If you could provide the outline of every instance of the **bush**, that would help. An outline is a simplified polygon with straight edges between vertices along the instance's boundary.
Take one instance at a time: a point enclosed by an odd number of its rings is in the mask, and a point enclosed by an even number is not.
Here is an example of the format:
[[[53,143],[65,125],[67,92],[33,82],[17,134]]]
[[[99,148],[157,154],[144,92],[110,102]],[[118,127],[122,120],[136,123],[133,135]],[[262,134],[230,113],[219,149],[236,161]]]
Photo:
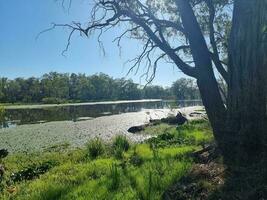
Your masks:
[[[29,167],[18,172],[12,173],[10,178],[14,183],[27,180],[32,180],[39,177],[40,175],[44,174],[52,168],[58,164],[54,161],[48,161],[39,165],[33,164],[35,165],[29,166]]]
[[[124,136],[118,135],[120,136],[116,136],[114,140],[112,145],[113,149],[114,156],[119,159],[122,159],[123,155],[123,152],[128,151],[130,147],[130,145],[126,137]]]
[[[140,155],[138,155],[135,151],[132,156],[130,158],[130,163],[135,166],[138,167],[140,167],[144,162],[144,161]]]
[[[97,138],[95,139],[94,139],[90,141],[89,142],[87,145],[87,149],[89,157],[94,159],[103,154],[104,152],[104,146],[102,141],[98,138]]]
[[[123,157],[123,153],[124,151],[120,148],[115,148],[113,149],[113,153],[115,157],[115,158],[120,159],[124,158]]]
[[[67,103],[67,100],[59,98],[53,97],[46,97],[48,98],[43,98],[42,101],[42,103],[47,104],[58,104]]]
[[[121,135],[117,136],[116,136],[113,142],[113,145],[114,149],[120,149],[124,151],[128,151],[128,150],[130,147],[130,145],[126,137]]]

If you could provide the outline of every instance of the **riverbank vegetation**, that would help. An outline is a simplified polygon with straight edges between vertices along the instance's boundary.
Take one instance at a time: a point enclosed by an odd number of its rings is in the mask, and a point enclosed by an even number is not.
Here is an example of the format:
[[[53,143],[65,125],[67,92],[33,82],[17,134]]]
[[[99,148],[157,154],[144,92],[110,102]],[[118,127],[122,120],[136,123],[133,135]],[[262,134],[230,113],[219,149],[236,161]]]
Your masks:
[[[153,127],[148,127],[145,133],[152,134],[153,137],[140,144],[135,144],[131,143],[123,136],[116,136],[111,143],[105,143],[97,138],[88,142],[85,148],[73,150],[68,150],[68,144],[54,146],[41,153],[27,154],[13,154],[1,159],[1,163],[5,170],[0,181],[0,199],[16,199],[39,200],[64,199],[134,199],[154,200],[169,196],[174,185],[189,175],[195,167],[194,152],[202,149],[206,144],[211,143],[213,139],[211,129],[208,122],[200,120],[188,123],[179,127],[168,125],[160,124]],[[204,188],[206,192],[212,192],[217,187],[211,185],[211,183],[202,178],[197,187]],[[183,191],[180,195],[184,195]]]
[[[86,25],[83,21],[63,24],[53,24],[49,30],[65,27],[70,30],[67,48],[76,32],[84,37],[88,37],[95,33],[94,37],[103,38],[100,42],[106,43],[104,39],[104,33],[120,27],[124,27],[122,31],[112,37],[121,51],[121,41],[138,40],[141,50],[131,61],[129,68],[133,71],[147,71],[148,81],[152,81],[155,77],[160,62],[171,63],[186,75],[196,80],[206,112],[214,132],[214,137],[222,155],[229,174],[243,184],[233,184],[235,192],[232,197],[222,199],[242,199],[246,200],[267,198],[267,174],[266,170],[267,140],[266,134],[267,126],[267,61],[266,57],[267,47],[267,0],[185,0],[163,1],[153,0],[149,1],[133,0],[97,0],[90,9],[91,14],[87,14],[88,18]],[[220,88],[220,79],[226,87]],[[251,172],[256,172],[257,176],[250,176]],[[232,190],[228,188],[227,194]]]
[[[173,83],[172,87],[166,88],[160,86],[150,85],[145,87],[135,83],[131,80],[121,79],[115,79],[103,73],[87,76],[84,74],[73,74],[50,72],[52,73],[45,74],[40,78],[31,77],[26,79],[22,78],[17,78],[13,80],[10,80],[6,78],[0,78],[0,102],[5,103],[36,103],[55,104],[71,102],[85,102],[92,101],[115,100],[126,100],[149,99],[172,99],[176,98],[180,100],[200,99],[199,93],[196,85],[194,81],[190,79],[182,78]]]

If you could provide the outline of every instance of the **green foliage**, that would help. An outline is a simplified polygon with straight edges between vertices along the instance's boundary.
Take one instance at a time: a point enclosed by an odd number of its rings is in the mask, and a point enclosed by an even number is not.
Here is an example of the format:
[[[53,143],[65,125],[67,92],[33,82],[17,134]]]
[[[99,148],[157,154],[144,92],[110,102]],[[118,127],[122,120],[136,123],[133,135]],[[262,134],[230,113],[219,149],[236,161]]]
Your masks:
[[[162,129],[166,131],[160,134],[156,133],[157,137],[153,137],[147,140],[148,143],[153,146],[162,147],[173,146],[194,145],[202,145],[202,144],[210,142],[213,138],[210,126],[209,126],[208,122],[207,122],[203,120],[199,120],[197,121],[193,121],[184,125],[180,126],[176,127],[178,128],[173,127],[168,129]]]
[[[191,79],[182,78],[180,79],[179,79],[175,82],[172,85],[171,89],[176,98],[176,99],[180,100],[193,99],[200,99],[200,96],[198,88],[196,85],[196,83]]]
[[[102,155],[104,152],[104,145],[102,141],[98,138],[95,139],[91,140],[90,140],[87,145],[87,150],[89,157],[93,159],[97,158],[97,157]]]
[[[151,98],[160,99],[173,99],[174,94],[172,92],[170,88],[164,88],[160,86],[148,86],[143,89],[143,98],[147,98],[147,99]]]
[[[0,121],[2,121],[4,119],[5,115],[5,110],[4,106],[0,105]]]
[[[109,177],[110,181],[109,187],[108,185],[109,190],[112,190],[113,191],[118,189],[119,188],[120,180],[120,173],[116,164],[112,164],[110,168],[110,173]]]
[[[59,98],[53,97],[45,97],[47,98],[43,98],[42,101],[43,104],[58,104],[67,103],[67,100]]]
[[[126,137],[126,136],[125,136],[120,135],[116,136],[113,142],[113,147],[115,148],[119,148],[125,151],[128,151],[129,147],[130,149],[130,144],[127,138]]]
[[[143,131],[140,132],[140,134],[146,134],[148,135],[157,136],[170,130],[173,129],[174,126],[171,126],[165,123],[159,123],[158,125],[152,126],[148,128],[147,128]]]
[[[128,151],[129,147],[130,149],[130,144],[127,138],[125,137],[127,136],[119,135],[117,136],[116,136],[114,140],[112,146],[113,144],[113,148],[119,148],[123,150],[124,151]]]
[[[85,149],[77,150],[70,150],[66,149],[63,143],[63,149],[56,147],[52,147],[41,154],[20,154],[10,155],[3,159],[3,163],[6,167],[7,171],[2,186],[3,191],[0,194],[0,199],[6,200],[10,199],[27,200],[45,200],[56,199],[60,200],[83,199],[97,199],[99,200],[112,199],[116,200],[121,199],[133,200],[140,199],[149,200],[159,200],[168,187],[172,185],[182,177],[187,174],[191,167],[193,160],[188,156],[194,151],[200,148],[197,142],[191,145],[187,145],[186,143],[166,145],[152,145],[148,143],[137,144],[131,147],[125,137],[118,135],[110,146],[111,150],[115,148],[121,149],[123,153],[123,159],[118,161],[116,152],[112,151],[109,154],[104,154],[105,145],[98,139],[90,140]],[[200,131],[208,130],[208,123],[201,121],[187,124],[178,128],[171,126],[167,129],[168,134],[155,133],[159,136],[158,140],[164,142],[173,140],[179,134],[184,136],[193,135],[197,138],[205,134]],[[13,173],[28,172],[30,168],[31,178],[26,178],[20,179],[28,181],[10,181]],[[12,194],[7,191],[9,187],[17,188],[17,192]],[[94,159],[86,159],[84,155],[89,156]],[[53,163],[47,167],[46,163]],[[41,172],[36,175],[35,172]]]
[[[45,149],[45,151],[50,152],[62,152],[66,150],[67,150],[67,149],[70,145],[70,143],[66,142],[62,143],[61,143],[53,145]]]
[[[115,137],[113,141],[112,146],[114,153],[115,157],[119,159],[121,159],[123,156],[123,152],[128,151],[129,147],[130,149],[130,144],[126,137],[126,136],[119,135]]]
[[[56,165],[56,162],[51,161],[47,161],[47,162],[42,163],[38,165],[35,164],[35,165],[30,166],[25,169],[21,170],[22,171],[12,173],[11,178],[10,176],[11,181],[15,183],[18,182],[22,181],[31,180],[37,178],[41,175],[45,173],[49,170]]]
[[[147,99],[173,99],[174,95],[179,99],[197,98],[197,88],[191,84],[192,80],[188,79],[183,85],[186,96],[176,96],[179,94],[183,95],[177,90],[176,83],[170,88],[164,88],[160,86],[155,86],[151,85],[144,88],[142,86],[135,83],[131,80],[121,79],[115,79],[107,75],[102,73],[90,76],[86,76],[85,74],[74,74],[51,72],[43,75],[41,78],[29,78],[27,79],[19,78],[12,80],[5,78],[0,78],[0,102],[5,103],[34,103],[57,104],[68,102],[81,102],[90,101],[113,100]]]
[[[137,154],[136,149],[136,145],[134,148],[134,152],[133,153],[130,157],[130,162],[133,166],[137,166],[137,167],[141,166],[144,162],[144,161],[141,156]]]

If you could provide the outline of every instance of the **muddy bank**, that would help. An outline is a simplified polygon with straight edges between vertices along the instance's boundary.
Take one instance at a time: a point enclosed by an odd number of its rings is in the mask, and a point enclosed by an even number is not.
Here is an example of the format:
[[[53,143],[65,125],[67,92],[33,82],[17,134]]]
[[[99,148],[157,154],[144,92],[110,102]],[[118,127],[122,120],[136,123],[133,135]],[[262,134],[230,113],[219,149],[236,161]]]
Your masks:
[[[165,118],[171,115],[176,115],[178,111],[184,113],[189,119],[196,118],[196,116],[190,116],[190,113],[197,112],[203,108],[199,106],[194,107],[188,107],[180,109],[155,109],[143,110],[139,112],[119,114],[119,115],[106,116],[88,120],[75,122],[70,121],[52,122],[40,124],[27,125],[23,125],[8,129],[0,129],[0,149],[5,148],[12,152],[17,152],[28,151],[26,152],[40,151],[48,148],[54,145],[66,143],[70,144],[71,147],[79,147],[84,145],[90,138],[98,137],[106,141],[112,139],[115,135],[122,134],[127,136],[132,142],[138,142],[150,137],[146,135],[136,134],[129,133],[127,130],[131,127],[141,125],[147,123],[151,120]]]

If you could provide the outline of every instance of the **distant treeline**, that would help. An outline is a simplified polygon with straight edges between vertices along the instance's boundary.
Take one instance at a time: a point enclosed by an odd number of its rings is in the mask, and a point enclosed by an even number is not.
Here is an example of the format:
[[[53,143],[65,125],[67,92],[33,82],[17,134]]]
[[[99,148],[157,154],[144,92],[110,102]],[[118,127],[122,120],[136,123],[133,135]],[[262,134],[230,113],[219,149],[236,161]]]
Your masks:
[[[199,93],[194,80],[182,78],[173,83],[171,87],[166,88],[152,85],[145,87],[135,83],[131,80],[121,79],[115,79],[103,73],[87,76],[84,74],[74,74],[52,72],[43,75],[40,79],[32,77],[27,79],[21,78],[17,78],[13,80],[6,78],[0,78],[0,103],[53,103],[76,102],[111,100],[125,100],[148,99],[175,99],[173,98],[184,100],[195,99],[199,99]]]

